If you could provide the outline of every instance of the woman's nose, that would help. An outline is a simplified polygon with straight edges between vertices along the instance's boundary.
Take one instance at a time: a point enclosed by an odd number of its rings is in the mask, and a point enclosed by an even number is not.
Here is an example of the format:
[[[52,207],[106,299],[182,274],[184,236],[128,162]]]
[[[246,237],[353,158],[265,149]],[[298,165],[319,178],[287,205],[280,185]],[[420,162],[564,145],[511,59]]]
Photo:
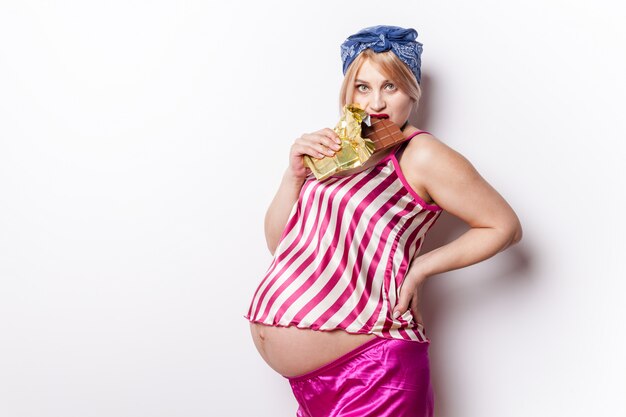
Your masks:
[[[385,102],[383,98],[380,94],[374,94],[370,103],[370,106],[373,112],[377,113],[381,111],[385,108]]]

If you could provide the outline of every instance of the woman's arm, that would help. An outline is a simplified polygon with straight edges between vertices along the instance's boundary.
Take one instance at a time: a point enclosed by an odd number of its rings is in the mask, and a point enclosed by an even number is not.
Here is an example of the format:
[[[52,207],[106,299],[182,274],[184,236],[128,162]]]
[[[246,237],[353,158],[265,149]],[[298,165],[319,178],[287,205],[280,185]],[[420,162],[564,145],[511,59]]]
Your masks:
[[[284,174],[279,188],[266,213],[265,220],[265,233],[267,245],[273,256],[292,209],[298,198],[302,187],[310,170],[304,163],[304,154],[317,158],[334,155],[335,151],[339,150],[341,142],[336,132],[328,127],[312,133],[306,133],[294,141],[290,149],[289,165]]]
[[[266,213],[264,225],[265,227],[265,235],[268,248],[273,256],[280,238],[288,220],[289,215],[294,204],[297,202],[301,188],[305,179],[297,177],[292,174],[291,169],[287,169],[283,175],[281,183]]]
[[[401,287],[397,303],[394,307],[394,318],[405,313],[409,307],[416,322],[423,322],[419,311],[421,289],[426,278],[432,275],[461,268],[483,261],[522,239],[522,229],[518,217],[501,195],[489,184],[485,181],[466,158],[432,136],[423,134],[418,141],[410,141],[403,154],[403,161],[407,161],[409,168],[422,178],[426,190],[436,203],[446,211],[460,218],[472,228],[453,241],[418,257],[412,261]]]
[[[503,197],[484,179],[464,156],[430,135],[423,135],[419,141],[411,141],[405,151],[409,166],[418,171],[419,177],[423,179],[427,192],[444,210],[466,222],[472,228],[456,239],[449,243],[416,258],[411,265],[411,273],[423,279],[429,276],[465,267],[487,259],[521,240],[522,230],[519,218]]]

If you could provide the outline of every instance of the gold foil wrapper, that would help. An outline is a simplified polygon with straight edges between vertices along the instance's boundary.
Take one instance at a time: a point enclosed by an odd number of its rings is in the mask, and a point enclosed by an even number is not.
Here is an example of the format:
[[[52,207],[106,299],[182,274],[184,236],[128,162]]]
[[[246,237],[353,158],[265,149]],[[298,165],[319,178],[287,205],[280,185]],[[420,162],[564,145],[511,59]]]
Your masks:
[[[342,116],[334,129],[341,141],[341,149],[336,152],[332,157],[326,156],[319,159],[304,154],[304,162],[311,170],[318,180],[322,180],[340,172],[363,166],[373,154],[375,150],[374,142],[369,139],[361,137],[361,123],[364,121],[369,124],[369,115],[356,103],[344,105]]]

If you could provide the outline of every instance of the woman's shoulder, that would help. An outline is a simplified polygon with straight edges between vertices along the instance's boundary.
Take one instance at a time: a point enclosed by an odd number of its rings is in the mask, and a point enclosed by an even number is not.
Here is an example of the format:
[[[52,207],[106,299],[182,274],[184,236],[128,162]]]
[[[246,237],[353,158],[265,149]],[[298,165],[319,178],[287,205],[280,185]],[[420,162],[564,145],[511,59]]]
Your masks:
[[[409,137],[411,138],[406,145],[404,153],[412,154],[416,155],[431,152],[441,152],[448,146],[431,132],[411,126],[410,125],[405,133],[405,137]]]
[[[410,126],[414,129],[407,136],[415,135],[409,141],[402,155],[403,161],[409,168],[416,169],[423,168],[433,170],[440,164],[444,164],[449,163],[460,158],[465,159],[461,154],[449,146],[431,132],[421,129]]]

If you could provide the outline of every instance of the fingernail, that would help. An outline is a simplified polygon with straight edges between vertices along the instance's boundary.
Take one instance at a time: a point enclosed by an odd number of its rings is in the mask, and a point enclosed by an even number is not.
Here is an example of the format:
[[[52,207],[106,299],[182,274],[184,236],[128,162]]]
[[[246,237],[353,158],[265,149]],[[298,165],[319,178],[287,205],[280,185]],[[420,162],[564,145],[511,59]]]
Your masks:
[[[394,319],[398,317],[399,315],[400,317],[400,312],[396,310],[393,314],[393,317]]]

